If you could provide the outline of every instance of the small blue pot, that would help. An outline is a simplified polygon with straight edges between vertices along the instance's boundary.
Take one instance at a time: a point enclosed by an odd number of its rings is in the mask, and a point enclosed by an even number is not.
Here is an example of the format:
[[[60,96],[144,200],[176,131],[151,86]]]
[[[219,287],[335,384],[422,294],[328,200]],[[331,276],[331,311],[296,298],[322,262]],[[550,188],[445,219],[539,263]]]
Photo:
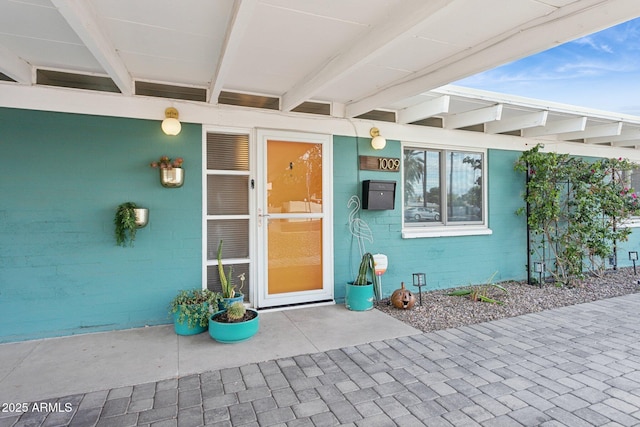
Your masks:
[[[238,295],[232,298],[223,298],[223,300],[218,302],[218,308],[220,311],[224,310],[230,305],[238,301],[243,302],[244,300],[244,295],[242,294],[236,294]]]

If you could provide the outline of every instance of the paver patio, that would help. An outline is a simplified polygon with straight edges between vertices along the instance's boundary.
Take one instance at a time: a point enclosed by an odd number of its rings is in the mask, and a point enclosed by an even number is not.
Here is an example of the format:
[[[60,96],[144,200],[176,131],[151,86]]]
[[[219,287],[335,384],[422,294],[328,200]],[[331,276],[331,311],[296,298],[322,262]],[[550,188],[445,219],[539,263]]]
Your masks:
[[[46,400],[53,411],[31,411],[21,414],[4,411],[0,414],[0,426],[117,426],[140,425],[167,426],[320,426],[343,425],[370,426],[597,426],[640,426],[640,293],[432,333],[424,333],[203,372],[181,377]]]

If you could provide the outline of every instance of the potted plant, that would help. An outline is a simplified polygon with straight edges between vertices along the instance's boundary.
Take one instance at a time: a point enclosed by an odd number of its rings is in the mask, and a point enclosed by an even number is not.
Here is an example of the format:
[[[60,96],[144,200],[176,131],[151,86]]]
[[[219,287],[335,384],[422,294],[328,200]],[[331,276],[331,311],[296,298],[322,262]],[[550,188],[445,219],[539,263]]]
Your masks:
[[[370,253],[365,253],[362,257],[356,278],[353,282],[347,283],[346,287],[345,302],[345,306],[349,309],[355,311],[365,311],[373,308],[374,296],[376,300],[379,299],[378,290],[378,278],[375,273],[375,264],[373,255]],[[366,277],[369,276],[371,280]]]
[[[180,290],[171,302],[169,312],[173,319],[175,332],[179,335],[194,335],[204,332],[208,326],[209,317],[213,307],[217,307],[218,302],[221,298],[219,293],[213,292],[207,289],[193,289],[189,290]]]
[[[159,169],[161,185],[168,188],[174,188],[181,187],[184,182],[184,171],[182,167],[184,161],[182,157],[179,157],[172,159],[167,156],[161,156],[159,160],[150,163],[150,167]]]
[[[116,241],[117,245],[125,247],[128,243],[132,247],[136,236],[137,229],[145,226],[148,222],[148,209],[144,208],[139,208],[134,202],[126,202],[119,205],[117,208],[114,220]]]
[[[239,276],[241,283],[240,289],[236,290],[233,281],[233,266],[229,266],[228,273],[224,272],[224,267],[222,261],[222,256],[223,240],[220,240],[217,253],[218,269],[222,292],[222,300],[219,307],[221,310],[235,302],[242,302],[244,299],[244,295],[240,292],[244,285],[244,279],[245,281],[244,273]]]
[[[242,302],[236,301],[226,307],[225,309],[212,314],[209,319],[209,333],[212,339],[222,343],[232,343],[241,342],[247,340],[257,333],[259,328],[259,316],[256,310],[246,308]]]

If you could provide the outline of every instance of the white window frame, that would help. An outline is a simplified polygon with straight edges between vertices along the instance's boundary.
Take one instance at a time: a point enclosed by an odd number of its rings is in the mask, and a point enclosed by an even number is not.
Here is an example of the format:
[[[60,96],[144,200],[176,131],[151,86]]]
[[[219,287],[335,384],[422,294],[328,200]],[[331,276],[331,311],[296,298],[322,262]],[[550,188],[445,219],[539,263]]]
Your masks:
[[[482,148],[463,146],[439,145],[416,142],[403,142],[401,148],[403,161],[405,149],[419,149],[432,150],[442,152],[452,151],[461,152],[477,153],[482,154],[483,163],[482,166],[482,200],[483,220],[482,224],[477,223],[449,225],[439,224],[434,224],[414,225],[408,226],[405,222],[405,217],[404,212],[405,208],[404,191],[405,184],[404,177],[404,162],[403,164],[401,192],[402,202],[402,238],[408,239],[413,238],[425,238],[482,235],[490,235],[493,231],[489,228],[488,221],[489,216],[488,205],[488,187],[487,150]]]

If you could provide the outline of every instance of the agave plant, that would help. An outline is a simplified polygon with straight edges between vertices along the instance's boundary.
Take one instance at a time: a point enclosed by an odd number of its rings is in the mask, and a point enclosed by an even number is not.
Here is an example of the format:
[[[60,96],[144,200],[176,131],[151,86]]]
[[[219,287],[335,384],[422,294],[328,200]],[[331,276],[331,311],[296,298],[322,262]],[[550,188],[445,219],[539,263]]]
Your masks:
[[[229,266],[228,273],[225,273],[223,264],[222,263],[222,256],[223,240],[220,240],[217,253],[218,266],[218,270],[222,291],[223,298],[233,298],[236,292],[233,283],[233,266]]]
[[[457,290],[453,291],[448,294],[450,296],[468,296],[473,301],[479,301],[503,305],[505,302],[491,298],[487,296],[488,292],[491,288],[495,288],[500,290],[507,294],[508,294],[507,289],[500,285],[492,282],[493,279],[497,272],[494,272],[492,276],[488,279],[486,283],[482,285],[474,286],[464,289]]]

